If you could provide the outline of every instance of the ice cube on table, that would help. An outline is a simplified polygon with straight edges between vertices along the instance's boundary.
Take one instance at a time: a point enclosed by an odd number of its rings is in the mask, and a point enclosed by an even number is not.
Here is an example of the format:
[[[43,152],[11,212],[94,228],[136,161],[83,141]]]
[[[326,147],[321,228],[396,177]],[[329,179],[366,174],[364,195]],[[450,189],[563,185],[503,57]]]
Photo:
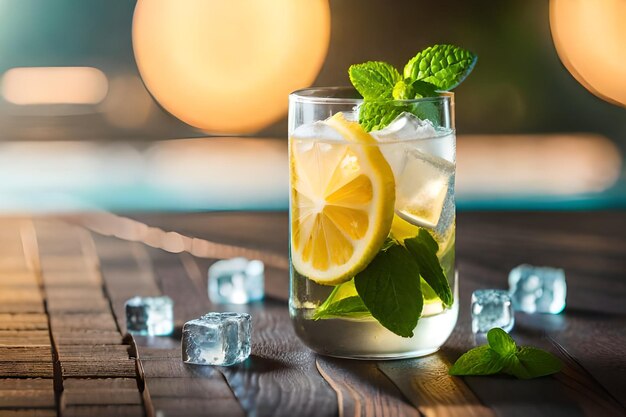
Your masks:
[[[215,262],[208,270],[208,292],[210,300],[214,303],[219,304],[245,304],[250,302],[262,300],[264,296],[264,264],[258,260],[250,260],[240,257]]]
[[[182,357],[184,362],[192,364],[229,366],[243,361],[250,355],[251,347],[251,321],[250,314],[227,312],[225,313],[208,313],[200,318],[186,322],[183,327],[182,344]]]
[[[435,228],[439,222],[447,195],[453,188],[455,165],[443,159],[423,153],[415,149],[406,151],[405,159],[402,169],[396,176],[396,196],[395,209],[398,216],[413,224],[430,228]]]
[[[514,325],[514,313],[511,298],[507,291],[494,289],[483,289],[474,291],[472,295],[471,302],[472,332],[477,333],[485,333],[495,327],[501,328],[507,332],[511,331]]]
[[[174,328],[173,311],[173,302],[171,298],[166,296],[154,297],[141,297],[137,296],[130,299],[125,303],[126,325],[128,332],[132,334],[150,336],[163,336],[172,334]]]
[[[517,310],[529,313],[545,313],[558,314],[565,308],[566,302],[566,280],[564,270],[550,267],[538,267],[526,264],[522,264],[511,270],[509,274],[509,281],[510,293],[514,306]]]

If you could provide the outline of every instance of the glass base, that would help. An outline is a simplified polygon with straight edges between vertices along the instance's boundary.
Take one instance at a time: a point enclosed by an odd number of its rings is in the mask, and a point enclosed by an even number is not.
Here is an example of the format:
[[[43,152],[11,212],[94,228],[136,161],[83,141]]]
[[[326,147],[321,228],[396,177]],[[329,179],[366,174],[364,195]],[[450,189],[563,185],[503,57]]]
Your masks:
[[[382,355],[373,354],[365,356],[354,355],[346,356],[330,354],[316,351],[319,355],[343,359],[360,360],[382,360],[380,361],[394,360],[409,359],[422,357],[427,356],[436,352],[441,348],[439,347],[433,349],[419,350],[411,352],[405,352],[394,354],[380,354]]]
[[[400,337],[382,326],[374,318],[362,319],[333,319],[311,320],[313,311],[308,309],[296,309],[291,311],[292,321],[297,335],[309,348],[322,355],[344,358],[359,359],[373,359],[378,360],[411,358],[428,355],[438,350],[451,334],[457,321],[458,311],[458,300],[452,307],[437,314],[420,318],[418,324],[414,330],[414,336],[409,338]]]

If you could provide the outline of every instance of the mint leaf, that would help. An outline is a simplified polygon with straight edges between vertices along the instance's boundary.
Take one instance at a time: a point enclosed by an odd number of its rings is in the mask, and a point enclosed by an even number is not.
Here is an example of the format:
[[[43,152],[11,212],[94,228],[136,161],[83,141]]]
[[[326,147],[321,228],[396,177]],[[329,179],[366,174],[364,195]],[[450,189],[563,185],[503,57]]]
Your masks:
[[[504,368],[504,372],[520,379],[528,379],[545,376],[559,372],[562,368],[562,362],[556,357],[550,353],[543,350],[531,347],[524,346],[519,348],[509,361],[508,365]]]
[[[430,97],[435,97],[439,95],[436,91],[437,87],[434,85],[424,81],[420,80],[415,80],[410,83],[413,93],[413,99],[417,98]]]
[[[550,353],[537,348],[524,346],[517,348],[514,340],[503,330],[499,328],[493,328],[488,332],[487,337],[489,344],[472,349],[458,359],[448,372],[452,375],[487,375],[500,372],[514,376],[519,379],[529,379],[549,375],[560,371],[563,365],[560,360]]]
[[[517,349],[515,341],[504,330],[500,328],[491,328],[487,334],[487,339],[490,347],[500,355],[505,356],[515,354]]]
[[[332,303],[323,308],[318,308],[313,316],[314,320],[333,317],[343,317],[347,316],[352,317],[360,317],[370,315],[368,310],[359,296],[352,296]]]
[[[470,350],[461,356],[449,370],[449,374],[458,376],[473,375],[490,375],[498,373],[502,370],[506,363],[503,357],[486,345],[483,345]]]
[[[366,269],[360,272],[354,279],[357,291],[369,311],[385,328],[402,337],[412,337],[423,307],[423,301],[419,276],[419,268],[411,256],[403,246],[396,245],[390,247],[385,251],[379,252]]]
[[[462,82],[469,74],[473,68],[477,60],[476,55],[462,48],[451,45],[435,45],[425,49],[420,52],[407,63],[404,69],[404,78],[424,81],[434,85],[440,90],[447,91],[452,89]]]
[[[421,228],[417,236],[412,238],[405,239],[404,244],[417,263],[422,277],[437,294],[445,306],[451,306],[453,302],[452,293],[447,279],[442,269],[437,257],[438,247],[437,243],[427,230]]]
[[[391,65],[387,63],[378,61],[372,61],[361,64],[351,65],[349,71],[349,75],[351,82],[364,99],[377,100],[388,99],[392,99],[392,91],[397,82],[401,80],[401,76],[397,70]]]
[[[395,85],[393,89],[392,94],[393,99],[398,100],[403,100],[410,99],[414,98],[415,94],[415,90],[414,90],[410,81],[410,79],[408,83],[404,80],[399,80]]]
[[[363,128],[367,132],[379,130],[385,127],[404,111],[409,111],[408,106],[398,105],[390,101],[377,102],[375,101],[370,102],[364,101],[359,108],[359,123]]]

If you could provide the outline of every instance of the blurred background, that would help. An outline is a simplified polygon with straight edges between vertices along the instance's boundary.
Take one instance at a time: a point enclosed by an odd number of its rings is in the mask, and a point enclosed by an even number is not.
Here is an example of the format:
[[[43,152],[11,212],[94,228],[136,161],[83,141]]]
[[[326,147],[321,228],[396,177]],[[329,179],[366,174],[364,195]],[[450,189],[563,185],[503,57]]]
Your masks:
[[[453,43],[471,50],[480,57],[473,74],[455,91],[458,141],[457,199],[459,209],[559,209],[622,208],[626,206],[626,177],[623,160],[626,151],[626,26],[626,0],[487,1],[335,0],[261,0],[254,2],[140,0],[133,27],[134,0],[0,0],[0,211],[147,210],[195,210],[286,209],[288,200],[287,121],[287,93],[300,87],[349,84],[347,67],[368,60],[385,60],[400,68],[418,51],[434,43]],[[609,64],[588,65],[609,56]]]

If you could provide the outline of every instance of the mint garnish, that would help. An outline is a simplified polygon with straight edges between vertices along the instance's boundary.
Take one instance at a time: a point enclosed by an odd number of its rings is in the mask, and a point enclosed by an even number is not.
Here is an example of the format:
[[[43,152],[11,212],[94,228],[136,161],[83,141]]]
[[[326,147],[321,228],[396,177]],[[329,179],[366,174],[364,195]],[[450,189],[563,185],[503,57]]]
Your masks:
[[[452,45],[435,45],[422,50],[405,65],[403,73],[405,78],[424,81],[435,86],[440,90],[445,91],[451,90],[461,83],[469,74],[473,68],[477,60],[476,55],[462,48]]]
[[[421,229],[416,237],[404,240],[404,246],[391,237],[387,238],[374,260],[351,281],[336,286],[325,301],[314,311],[313,320],[337,317],[359,318],[371,315],[390,331],[403,337],[411,337],[421,315],[424,301],[421,285],[426,285],[439,297],[444,305],[449,306],[453,303],[450,287],[437,258],[438,244],[426,229]]]
[[[371,101],[373,102],[364,101],[359,110],[359,123],[367,133],[368,132],[382,129],[389,124],[398,116],[402,113],[410,110],[408,106],[396,105],[391,101],[383,102]]]
[[[364,99],[359,114],[359,122],[366,131],[378,130],[384,128],[402,112],[410,112],[423,119],[432,120],[438,116],[432,107],[432,103],[410,106],[394,104],[391,100],[406,100],[427,97],[434,97],[438,95],[437,91],[448,91],[455,87],[463,81],[471,71],[476,63],[477,57],[467,50],[451,45],[435,45],[421,51],[406,64],[403,76],[390,64],[378,61],[374,61],[353,65],[349,69],[349,75],[351,82]]]
[[[453,301],[452,293],[447,279],[443,271],[436,255],[439,249],[438,245],[434,238],[424,229],[420,229],[418,235],[412,238],[405,239],[404,244],[418,264],[422,278],[427,282],[444,304],[447,307],[451,306]]]
[[[562,367],[561,361],[550,353],[537,348],[524,346],[518,347],[513,339],[503,330],[499,328],[493,328],[487,333],[488,344],[474,348],[462,355],[449,370],[449,374],[458,376],[481,375],[489,375],[499,373],[508,374],[520,379],[529,379],[553,374],[560,371]]]
[[[387,63],[378,61],[370,61],[365,63],[353,65],[349,68],[349,76],[352,83],[357,90],[365,99],[376,100],[380,100],[387,99],[392,97],[392,91],[397,82],[402,79],[400,73],[391,65]]]
[[[391,331],[403,337],[412,337],[423,307],[423,299],[419,274],[419,266],[405,248],[400,245],[393,245],[384,251],[380,251],[367,267],[355,277],[355,284],[358,293],[372,315],[385,327]]]

